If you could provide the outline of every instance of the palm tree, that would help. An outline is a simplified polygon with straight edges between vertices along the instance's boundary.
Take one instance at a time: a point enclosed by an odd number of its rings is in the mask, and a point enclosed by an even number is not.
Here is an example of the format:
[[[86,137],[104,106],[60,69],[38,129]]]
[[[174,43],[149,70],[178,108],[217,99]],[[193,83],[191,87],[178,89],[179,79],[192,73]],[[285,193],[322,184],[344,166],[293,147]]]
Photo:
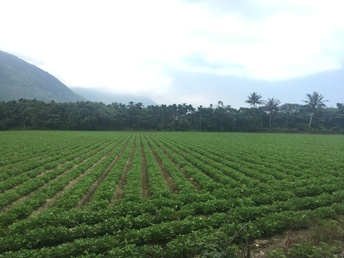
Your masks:
[[[246,103],[248,103],[255,109],[252,109],[252,113],[254,120],[255,124],[255,117],[258,118],[259,118],[260,115],[260,127],[262,127],[263,123],[263,119],[260,113],[261,110],[259,110],[257,109],[257,105],[260,105],[264,103],[264,101],[260,99],[263,97],[259,94],[255,92],[254,92],[247,96],[248,98],[246,101]]]
[[[309,128],[311,127],[314,115],[315,115],[316,111],[326,106],[324,102],[326,102],[326,100],[323,100],[324,96],[315,91],[314,90],[313,94],[307,94],[307,100],[302,100],[307,104],[305,105],[309,113],[310,117],[309,124]]]
[[[344,103],[338,103],[336,104],[339,112],[343,114],[344,114]]]
[[[337,103],[337,110],[335,114],[335,117],[340,127],[343,127],[344,125],[344,103]]]
[[[256,108],[258,104],[259,105],[264,103],[263,102],[261,99],[263,97],[259,94],[255,92],[254,92],[247,96],[249,98],[246,101],[246,103],[248,103],[252,106]]]
[[[220,101],[222,100],[218,101],[218,107],[223,108],[224,105],[222,101]]]
[[[134,106],[135,102],[131,101],[129,101],[128,106],[130,107]]]
[[[202,110],[203,106],[201,104],[198,108],[198,111],[200,115],[200,131],[202,131]]]
[[[269,113],[269,129],[271,129],[272,123],[272,113],[276,111],[277,111],[279,104],[280,106],[280,101],[278,99],[272,98],[271,99],[267,99],[269,100],[265,103],[265,107],[266,109]]]

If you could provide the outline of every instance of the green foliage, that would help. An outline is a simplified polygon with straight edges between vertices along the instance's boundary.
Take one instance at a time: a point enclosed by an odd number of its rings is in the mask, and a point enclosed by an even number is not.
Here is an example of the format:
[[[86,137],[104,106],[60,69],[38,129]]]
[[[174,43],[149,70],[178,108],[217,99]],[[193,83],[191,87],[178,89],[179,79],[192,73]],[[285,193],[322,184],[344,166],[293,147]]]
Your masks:
[[[69,130],[144,130],[167,131],[240,131],[249,132],[273,130],[279,132],[291,132],[308,131],[313,133],[317,132],[340,133],[344,131],[344,116],[339,104],[338,109],[330,108],[319,110],[312,120],[313,124],[312,129],[308,129],[309,114],[305,106],[294,104],[285,104],[277,108],[277,100],[271,99],[270,107],[248,108],[233,109],[229,106],[225,107],[219,106],[205,108],[200,106],[197,110],[190,105],[167,105],[145,107],[140,103],[132,103],[127,105],[115,102],[108,106],[103,103],[84,102],[68,103],[45,102],[36,100],[21,99],[17,101],[0,102],[0,130],[18,129]]]
[[[278,249],[270,252],[268,256],[270,258],[303,258],[307,257],[312,258],[316,258],[333,257],[341,251],[339,245],[340,247],[340,243],[334,244],[335,245],[330,245],[325,243],[321,243],[318,245],[313,245],[309,243],[298,243],[300,244],[295,244],[287,251],[286,251],[282,249]]]
[[[1,131],[0,200],[1,214],[0,253],[6,257],[53,257],[57,254],[64,257],[228,257],[248,254],[254,240],[282,233],[286,230],[296,230],[308,228],[315,222],[335,218],[344,213],[342,180],[342,148],[340,135],[313,135],[222,133],[156,132],[93,132],[53,131]],[[334,252],[335,243],[326,238],[331,232],[337,241],[343,238],[342,225],[328,222],[323,230],[320,226],[317,232],[318,244],[302,245],[284,253],[277,251],[270,257],[297,257]]]
[[[269,258],[287,258],[287,257],[284,250],[282,249],[276,249],[270,252],[269,253],[267,256]]]
[[[115,98],[112,104],[108,105],[101,103],[87,101],[82,97],[76,94],[50,74],[10,54],[0,51],[0,130],[18,129],[59,130],[148,130],[171,131],[239,131],[248,132],[265,131],[273,129],[279,131],[287,130],[288,132],[312,130],[325,130],[329,132],[340,133],[344,132],[344,119],[342,102],[337,104],[337,109],[325,107],[323,96],[316,92],[307,95],[306,105],[292,104],[285,104],[279,107],[280,101],[273,98],[263,101],[261,95],[255,92],[251,93],[246,101],[254,108],[244,108],[234,109],[229,105],[225,106],[222,101],[218,101],[218,105],[211,105],[207,107],[200,106],[196,108],[189,104],[155,105],[144,107],[142,102],[135,103],[129,100],[128,104],[118,103]]]

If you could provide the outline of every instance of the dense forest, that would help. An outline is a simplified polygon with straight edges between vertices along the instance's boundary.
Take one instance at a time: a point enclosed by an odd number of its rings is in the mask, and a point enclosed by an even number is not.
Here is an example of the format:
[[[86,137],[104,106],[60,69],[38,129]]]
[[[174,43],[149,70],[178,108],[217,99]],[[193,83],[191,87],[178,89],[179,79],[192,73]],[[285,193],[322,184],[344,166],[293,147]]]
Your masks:
[[[273,98],[263,101],[261,95],[254,92],[249,95],[246,101],[252,107],[235,109],[228,105],[224,105],[222,100],[215,104],[211,104],[207,107],[201,106],[196,108],[188,104],[158,105],[150,105],[146,107],[140,102],[130,102],[126,104],[115,102],[109,105],[99,102],[84,101],[73,103],[58,103],[53,101],[48,103],[43,101],[22,99],[16,101],[0,102],[0,130],[7,130],[13,129],[20,130],[30,129],[65,130],[140,130],[181,131],[242,131],[246,132],[267,131],[322,131],[344,133],[344,103],[338,103],[336,108],[327,108],[322,95],[316,92],[307,95],[304,104],[285,104],[281,105],[279,100]]]

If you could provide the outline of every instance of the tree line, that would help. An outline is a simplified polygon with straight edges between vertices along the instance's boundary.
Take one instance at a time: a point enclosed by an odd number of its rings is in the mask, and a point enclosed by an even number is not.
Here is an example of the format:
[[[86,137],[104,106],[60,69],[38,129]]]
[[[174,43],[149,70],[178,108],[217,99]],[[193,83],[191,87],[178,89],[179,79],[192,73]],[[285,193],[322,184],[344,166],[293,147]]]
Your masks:
[[[277,131],[291,131],[324,130],[334,132],[344,132],[344,103],[337,103],[337,108],[330,108],[326,107],[324,96],[316,92],[307,95],[304,104],[295,104],[287,103],[282,105],[280,101],[274,98],[270,98],[264,101],[261,95],[255,92],[247,96],[246,102],[250,104],[250,108],[243,107],[236,109],[219,101],[215,105],[211,103],[208,107],[200,106],[196,108],[189,104],[155,105],[144,106],[141,102],[136,103],[131,101],[127,104],[114,102],[108,105],[101,102],[94,102],[84,101],[73,103],[58,103],[53,101],[48,103],[42,101],[22,99],[16,101],[0,102],[0,130],[16,129],[51,130],[142,130],[177,131],[216,131],[220,132],[235,131],[251,132],[272,130]]]

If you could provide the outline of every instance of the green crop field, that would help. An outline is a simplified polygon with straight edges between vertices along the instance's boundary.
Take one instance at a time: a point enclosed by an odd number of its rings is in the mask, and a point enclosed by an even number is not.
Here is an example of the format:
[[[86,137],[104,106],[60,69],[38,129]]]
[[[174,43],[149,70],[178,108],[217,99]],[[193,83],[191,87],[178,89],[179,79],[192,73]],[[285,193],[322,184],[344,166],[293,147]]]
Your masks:
[[[0,225],[0,256],[7,257],[211,257],[229,257],[233,250],[254,240],[276,235],[286,231],[306,228],[319,219],[332,219],[344,214],[344,138],[340,135],[262,134],[242,133],[142,132],[116,132],[10,131],[0,133]]]

